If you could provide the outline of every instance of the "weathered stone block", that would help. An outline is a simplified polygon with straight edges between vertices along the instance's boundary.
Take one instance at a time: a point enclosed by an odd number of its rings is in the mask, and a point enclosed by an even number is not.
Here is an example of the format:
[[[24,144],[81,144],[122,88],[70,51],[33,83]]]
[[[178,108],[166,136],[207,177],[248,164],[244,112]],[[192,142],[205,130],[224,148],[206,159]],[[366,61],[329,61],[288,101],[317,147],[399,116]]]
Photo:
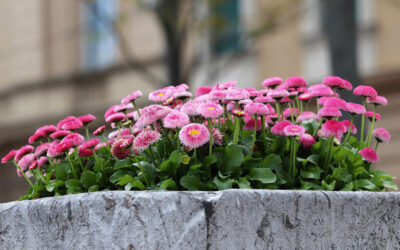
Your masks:
[[[155,191],[133,192],[116,191],[91,193],[0,204],[0,249],[400,249],[400,193],[346,192],[246,190],[228,190],[219,192],[159,192]]]

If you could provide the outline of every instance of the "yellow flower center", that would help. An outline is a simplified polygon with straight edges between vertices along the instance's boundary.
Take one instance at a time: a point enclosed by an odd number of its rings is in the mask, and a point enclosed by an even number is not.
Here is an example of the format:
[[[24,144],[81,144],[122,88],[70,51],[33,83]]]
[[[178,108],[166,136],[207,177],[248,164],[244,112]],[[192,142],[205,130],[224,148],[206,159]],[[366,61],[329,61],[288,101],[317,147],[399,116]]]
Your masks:
[[[156,94],[159,96],[163,96],[165,94],[161,93]]]
[[[190,136],[191,135],[195,135],[199,134],[199,131],[197,130],[193,130],[189,131]]]
[[[216,109],[213,107],[207,107],[208,109],[212,110]]]

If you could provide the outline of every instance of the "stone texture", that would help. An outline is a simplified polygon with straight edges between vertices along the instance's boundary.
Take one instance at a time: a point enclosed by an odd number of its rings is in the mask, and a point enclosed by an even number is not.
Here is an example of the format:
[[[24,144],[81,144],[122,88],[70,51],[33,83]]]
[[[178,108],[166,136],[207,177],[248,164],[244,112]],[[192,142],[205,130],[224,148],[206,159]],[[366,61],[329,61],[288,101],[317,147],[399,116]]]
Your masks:
[[[120,191],[91,193],[0,204],[0,249],[231,249],[400,249],[400,193],[346,192],[249,190],[227,190],[219,192],[128,192]]]

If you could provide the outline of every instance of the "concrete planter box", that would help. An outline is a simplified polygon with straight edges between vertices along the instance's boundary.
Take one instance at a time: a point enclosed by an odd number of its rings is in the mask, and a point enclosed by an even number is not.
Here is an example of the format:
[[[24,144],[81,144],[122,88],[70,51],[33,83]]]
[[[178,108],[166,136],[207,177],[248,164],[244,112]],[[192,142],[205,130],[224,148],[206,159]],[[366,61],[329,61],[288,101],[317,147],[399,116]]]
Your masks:
[[[400,249],[400,193],[343,192],[246,190],[228,190],[219,192],[126,192],[122,191],[89,193],[28,201],[0,204],[0,249],[194,249]]]

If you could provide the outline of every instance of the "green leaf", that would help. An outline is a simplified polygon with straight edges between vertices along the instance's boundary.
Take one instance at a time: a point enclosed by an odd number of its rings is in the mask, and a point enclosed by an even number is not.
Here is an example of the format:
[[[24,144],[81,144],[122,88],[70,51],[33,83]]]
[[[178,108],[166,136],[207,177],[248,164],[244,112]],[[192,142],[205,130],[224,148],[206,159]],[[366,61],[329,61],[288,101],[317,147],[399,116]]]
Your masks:
[[[364,179],[360,179],[359,181],[358,179],[358,184],[360,188],[365,189],[371,190],[376,188],[375,184],[370,181],[371,180]]]
[[[313,184],[309,182],[303,181],[302,180],[300,189],[303,190],[308,190],[312,188]]]
[[[235,144],[229,144],[225,149],[222,155],[222,159],[218,161],[218,166],[221,172],[225,175],[229,175],[239,170],[240,167],[242,163],[244,156],[242,149],[237,145]]]
[[[119,178],[118,179],[118,185],[123,186],[129,183],[134,181],[135,180],[132,176],[128,175],[125,175]]]
[[[120,160],[116,160],[115,164],[114,165],[114,171],[119,170],[124,168],[128,168],[132,166],[132,164],[129,158],[125,158],[127,159]]]
[[[226,178],[228,179],[221,179],[216,176],[215,176],[213,180],[213,181],[217,186],[218,190],[220,190],[231,189],[232,187],[232,183],[233,183],[232,179]]]
[[[317,132],[319,127],[319,122],[316,121],[312,119],[310,120],[304,121],[302,122],[302,126],[306,129],[308,133],[314,136]]]
[[[112,183],[116,183],[120,177],[122,177],[126,175],[134,176],[134,173],[132,171],[124,170],[119,170],[115,172],[110,176],[110,182]]]
[[[269,154],[264,160],[264,166],[265,168],[269,168],[273,170],[280,168],[281,168],[281,165],[282,161],[280,156],[276,154]]]
[[[160,186],[160,190],[176,190],[177,188],[175,181],[174,182],[171,178],[166,180],[164,180],[161,184]]]
[[[87,188],[87,189],[91,186],[92,186],[96,184],[96,173],[92,172],[94,171],[87,170],[82,172],[80,181],[81,181],[83,187]]]
[[[46,186],[46,190],[49,192],[52,192],[59,187],[64,186],[64,181],[56,179],[50,181],[49,182]]]
[[[98,153],[94,153],[93,155],[95,160],[95,165],[94,163],[93,170],[96,172],[100,172],[102,168],[102,161],[97,154]]]
[[[136,179],[134,181],[129,183],[125,186],[125,189],[126,191],[128,186],[129,190],[132,188],[139,190],[145,190],[146,188],[145,186],[140,180]]]
[[[55,175],[56,179],[59,179],[64,181],[67,180],[68,176],[69,164],[65,163],[60,163],[55,166]]]
[[[329,184],[328,184],[324,181],[326,180],[322,181],[322,186],[324,190],[333,191],[335,188],[336,181],[334,181]]]
[[[72,194],[81,193],[82,191],[82,189],[80,181],[76,179],[70,179],[65,182],[65,186],[67,187],[67,192],[68,194]]]
[[[204,163],[207,167],[208,166],[212,164],[217,162],[217,157],[213,155],[209,155],[205,157],[204,159]]]
[[[191,191],[196,191],[203,190],[204,185],[203,184],[198,176],[183,176],[180,181],[180,184],[188,190]]]
[[[342,191],[352,191],[353,189],[353,183],[351,182],[349,183],[348,183],[341,189],[339,190]]]
[[[182,159],[182,155],[180,151],[178,150],[176,150],[172,152],[169,158],[169,159],[175,166],[179,166],[181,163]]]
[[[320,179],[320,168],[316,167],[311,167],[313,168],[307,168],[307,170],[301,169],[300,172],[302,177],[305,178],[312,179],[316,179],[316,180]]]
[[[147,183],[147,185],[154,185],[155,175],[155,167],[154,165],[147,162],[142,161],[141,163],[140,163],[142,167],[144,172],[143,173],[145,179]]]
[[[244,177],[243,177],[239,179],[238,184],[239,188],[242,189],[251,189],[251,185],[249,181]]]
[[[397,185],[391,181],[389,180],[386,180],[382,181],[383,186],[388,189],[396,190],[397,192],[398,188]]]
[[[192,171],[201,167],[202,167],[202,164],[195,164],[191,166],[190,169]]]
[[[318,155],[311,155],[307,157],[308,162],[311,162],[313,165],[318,166],[319,166],[319,162],[320,156]]]
[[[251,169],[248,176],[249,176],[249,179],[259,181],[265,184],[267,184],[274,183],[276,180],[276,176],[272,173],[271,169],[265,168],[255,168]]]
[[[94,186],[90,186],[88,190],[88,192],[94,192],[99,191],[99,186],[97,185],[92,185]]]

